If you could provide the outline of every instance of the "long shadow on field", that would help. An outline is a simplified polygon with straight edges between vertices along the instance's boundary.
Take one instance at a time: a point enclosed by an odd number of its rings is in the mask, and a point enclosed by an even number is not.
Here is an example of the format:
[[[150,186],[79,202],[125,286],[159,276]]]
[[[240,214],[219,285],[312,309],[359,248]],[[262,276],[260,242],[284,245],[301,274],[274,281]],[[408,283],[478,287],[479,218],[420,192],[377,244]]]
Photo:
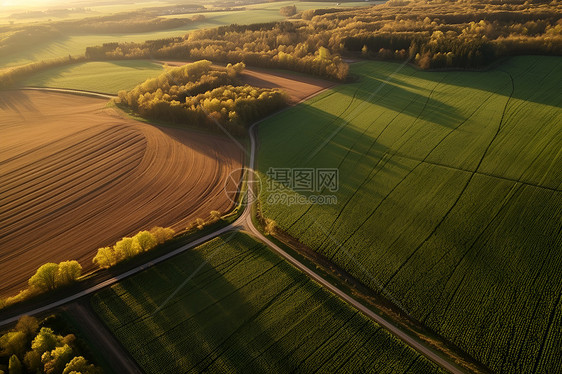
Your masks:
[[[158,127],[158,129],[168,136],[176,141],[197,152],[211,157],[219,162],[219,166],[225,166],[230,165],[233,161],[232,157],[240,155],[240,160],[244,149],[225,136],[218,134],[194,133],[188,126],[186,129],[166,127]]]
[[[318,289],[307,278],[264,247],[245,235],[242,240],[236,241],[238,248],[224,248],[219,244],[204,253],[195,250],[160,265],[114,287],[114,291],[124,296],[114,298],[106,315],[119,317],[118,326],[113,326],[114,331],[146,372],[229,372],[288,372],[296,369],[301,362],[323,345],[354,312],[348,309],[343,314],[341,301],[336,302],[323,291],[306,292],[302,289]],[[372,335],[373,329],[363,329],[359,331],[350,331],[348,338]],[[158,312],[151,314],[170,295],[174,296]],[[190,280],[174,294],[186,279]],[[292,305],[296,300],[303,305]],[[109,323],[116,323],[111,316]],[[301,295],[293,299],[295,293]]]
[[[342,120],[350,120],[364,110],[375,110],[371,108],[378,106],[395,112],[411,116],[413,120],[427,121],[434,124],[450,128],[457,126],[465,118],[459,114],[458,109],[435,98],[433,89],[438,89],[441,76],[435,75],[435,82],[430,82],[424,87],[415,86],[409,83],[404,84],[392,80],[383,72],[378,72],[374,69],[361,76],[358,83],[337,87],[337,91],[353,98],[353,102],[348,113],[342,116]],[[415,92],[417,90],[423,93]]]
[[[117,60],[112,60],[108,61],[105,61],[113,65],[115,65],[126,69],[145,70],[154,68],[156,66],[162,66],[157,63],[150,60],[139,60],[135,61],[129,60],[125,60],[121,61]],[[138,82],[141,83],[143,82]]]
[[[18,108],[23,108],[27,111],[37,112],[36,108],[33,104],[26,92],[23,92],[19,90],[11,90],[9,91],[0,92],[0,111],[13,111],[17,113],[22,113]]]
[[[352,187],[362,183],[367,178],[374,178],[378,170],[384,169],[387,176],[400,174],[411,169],[411,162],[406,158],[394,155],[400,150],[400,146],[394,147],[382,143],[381,138],[390,143],[394,136],[390,133],[398,123],[381,119],[376,110],[372,111],[371,121],[363,124],[362,128],[355,126],[354,122],[348,123],[333,115],[305,103],[282,113],[260,125],[258,129],[259,142],[258,168],[263,174],[267,173],[273,180],[286,185],[295,185],[294,180],[287,181],[283,173],[276,174],[276,170],[287,168],[326,168],[339,170],[339,188]],[[317,192],[324,187],[315,180],[311,189]],[[426,144],[438,143],[439,138],[424,140]],[[304,187],[301,191],[310,192]],[[443,133],[448,130],[442,128]],[[274,169],[268,173],[270,167]]]
[[[516,56],[503,61],[490,70],[472,71],[453,70],[449,71],[420,71],[406,65],[402,70],[399,63],[381,62],[374,62],[371,68],[359,64],[355,72],[363,82],[367,83],[370,78],[378,81],[376,87],[389,80],[388,86],[395,85],[423,91],[424,96],[431,91],[431,86],[441,81],[445,84],[459,87],[463,87],[491,92],[499,95],[510,96],[511,90],[510,75],[514,82],[515,90],[512,96],[513,98],[551,106],[559,107],[561,102],[559,93],[562,82],[562,57],[556,56]],[[447,106],[440,108],[437,102],[428,101],[429,108],[440,114],[452,115],[447,113],[451,108]],[[425,82],[428,86],[422,87],[414,83],[408,76]],[[354,84],[343,90],[350,95],[354,95]],[[459,92],[460,98],[471,99],[469,92],[465,93]],[[398,99],[394,92],[388,90],[389,99]],[[361,97],[368,97],[371,90],[367,90]],[[380,95],[376,95],[375,100],[378,105]],[[379,104],[385,106],[384,102]]]

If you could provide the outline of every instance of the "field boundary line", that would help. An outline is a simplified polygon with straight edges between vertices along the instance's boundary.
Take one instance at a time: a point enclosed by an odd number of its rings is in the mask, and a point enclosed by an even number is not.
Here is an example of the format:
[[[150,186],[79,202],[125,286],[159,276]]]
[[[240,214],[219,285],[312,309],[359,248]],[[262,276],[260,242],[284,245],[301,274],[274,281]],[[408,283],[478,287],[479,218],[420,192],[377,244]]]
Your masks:
[[[114,95],[100,92],[83,90],[73,89],[58,88],[52,87],[43,87],[28,86],[24,87],[17,88],[23,90],[29,90],[42,91],[53,92],[64,93],[82,96],[86,96],[98,98],[110,99],[117,98],[117,95]]]

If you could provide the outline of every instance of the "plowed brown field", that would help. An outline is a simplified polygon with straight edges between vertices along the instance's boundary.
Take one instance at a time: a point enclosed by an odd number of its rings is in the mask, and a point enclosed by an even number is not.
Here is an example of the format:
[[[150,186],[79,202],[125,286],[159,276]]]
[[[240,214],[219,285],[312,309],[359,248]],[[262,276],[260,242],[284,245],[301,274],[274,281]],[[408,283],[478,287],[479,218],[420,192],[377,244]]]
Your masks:
[[[221,137],[184,130],[157,127],[122,118],[115,110],[105,107],[106,100],[52,92],[13,91],[0,93],[0,272],[0,296],[12,295],[25,286],[27,280],[43,263],[77,259],[87,271],[93,267],[91,260],[98,247],[108,245],[122,237],[156,225],[181,229],[196,217],[208,217],[210,210],[226,211],[232,206],[223,190],[224,180],[232,170],[241,167],[243,152],[238,146]]]

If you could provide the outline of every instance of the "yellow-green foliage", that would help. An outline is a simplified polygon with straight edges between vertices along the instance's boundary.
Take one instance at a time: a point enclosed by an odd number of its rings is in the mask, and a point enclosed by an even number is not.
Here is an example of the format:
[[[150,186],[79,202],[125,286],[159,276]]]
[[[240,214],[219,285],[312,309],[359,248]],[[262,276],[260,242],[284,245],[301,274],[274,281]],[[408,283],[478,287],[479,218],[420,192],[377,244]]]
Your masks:
[[[198,59],[205,58],[217,61],[243,61],[249,65],[284,68],[341,80],[346,77],[348,66],[337,54],[358,55],[366,44],[371,56],[382,59],[398,59],[403,61],[409,58],[421,68],[461,67],[476,68],[488,64],[498,57],[525,54],[562,54],[562,26],[560,19],[561,1],[528,1],[522,0],[500,1],[478,0],[456,1],[401,0],[366,8],[345,9],[341,8],[305,10],[301,15],[302,21],[246,25],[237,24],[210,29],[193,31],[185,37],[139,43],[118,43],[88,48],[86,54],[92,57],[125,57],[134,58],[154,56],[158,58]],[[327,48],[334,56],[329,59],[316,59],[315,54],[321,46]]]
[[[172,239],[175,233],[173,229],[169,228],[157,227],[153,227],[150,231],[154,236],[156,240],[157,243],[160,244]]]
[[[108,268],[124,260],[129,259],[141,253],[149,250],[153,248],[157,245],[165,242],[173,237],[175,233],[171,228],[154,227],[149,231],[141,231],[132,237],[125,237],[119,241],[112,247],[105,247],[99,248],[97,253],[92,262],[102,268]]]
[[[99,374],[100,370],[93,365],[88,363],[86,359],[78,354],[74,335],[70,334],[64,336],[56,334],[51,328],[43,327],[39,330],[39,323],[35,317],[22,316],[13,330],[7,332],[0,336],[0,366],[7,364],[9,369],[9,373],[46,373],[50,374],[65,373]]]
[[[277,225],[275,221],[271,219],[267,218],[265,219],[265,223],[264,230],[266,235],[271,235],[275,234],[275,232]]]
[[[21,291],[16,295],[0,301],[0,309],[5,307],[22,301],[32,296],[64,286],[68,285],[76,281],[81,276],[82,268],[80,264],[74,260],[69,261],[63,261],[58,264],[54,263],[49,263],[42,265],[28,281],[29,287]]]
[[[76,261],[65,261],[58,264],[54,263],[49,263],[42,265],[30,279],[28,282],[31,289],[40,292],[48,291],[61,286],[67,285],[75,281],[80,277],[82,269],[81,265]]]
[[[215,128],[219,125],[225,126],[235,133],[242,133],[246,125],[282,107],[286,101],[285,95],[276,89],[265,89],[252,87],[248,85],[240,86],[237,80],[237,75],[241,73],[245,67],[244,63],[228,64],[226,68],[213,68],[211,62],[207,60],[202,60],[197,62],[168,70],[156,78],[147,80],[130,91],[119,91],[119,97],[122,102],[145,117],[179,123],[184,123]]]

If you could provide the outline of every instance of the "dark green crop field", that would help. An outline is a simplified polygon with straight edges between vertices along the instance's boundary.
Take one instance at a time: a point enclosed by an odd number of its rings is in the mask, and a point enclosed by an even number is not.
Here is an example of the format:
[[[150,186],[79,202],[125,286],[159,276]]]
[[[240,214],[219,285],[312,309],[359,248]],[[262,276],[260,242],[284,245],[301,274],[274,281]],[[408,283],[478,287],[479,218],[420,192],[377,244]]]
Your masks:
[[[273,219],[290,234],[344,268],[369,287],[385,295],[406,312],[421,321],[495,371],[502,372],[554,372],[562,368],[562,279],[560,271],[562,254],[562,57],[524,56],[510,59],[492,70],[481,72],[425,72],[395,63],[361,62],[352,65],[351,73],[358,78],[356,82],[339,86],[259,124],[258,168],[266,180],[268,168],[305,168],[322,167],[339,169],[339,190],[333,193],[325,189],[320,194],[337,196],[337,204],[280,204],[273,189],[262,190],[261,201],[265,216]],[[291,196],[310,194],[284,187],[279,190]]]
[[[440,372],[434,365],[394,338],[376,324],[329,293],[263,246],[244,234],[227,234],[128,279],[98,293],[92,299],[93,307],[146,373],[225,372],[325,372],[427,373]]]

